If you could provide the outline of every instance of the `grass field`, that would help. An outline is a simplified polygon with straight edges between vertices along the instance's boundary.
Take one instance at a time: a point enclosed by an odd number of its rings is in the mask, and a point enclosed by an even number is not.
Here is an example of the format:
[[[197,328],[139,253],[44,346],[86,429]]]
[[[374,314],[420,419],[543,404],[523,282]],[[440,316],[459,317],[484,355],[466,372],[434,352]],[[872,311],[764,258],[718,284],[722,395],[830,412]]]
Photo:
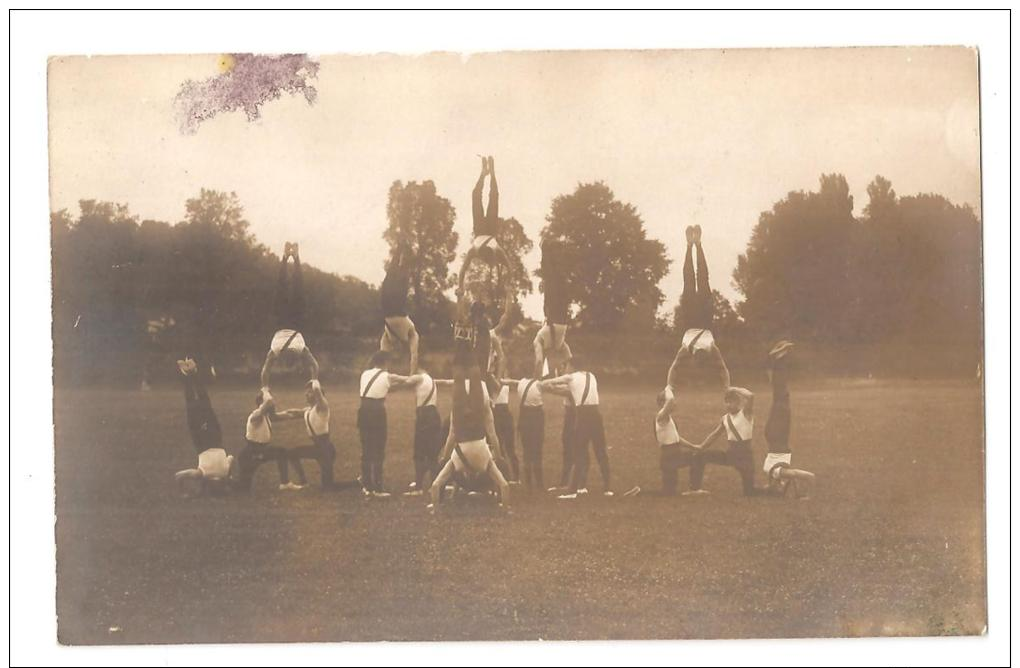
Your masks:
[[[811,501],[742,497],[735,471],[709,467],[705,497],[610,499],[592,497],[570,502],[517,493],[513,515],[504,515],[485,499],[463,498],[430,517],[420,497],[365,501],[354,493],[277,492],[275,467],[263,466],[251,495],[185,500],[175,497],[171,476],[195,463],[177,387],[144,393],[112,390],[55,390],[59,635],[62,643],[96,643],[511,639],[591,639],[973,634],[985,625],[982,400],[976,382],[831,382],[793,386],[794,464],[817,473],[819,486]],[[655,389],[615,389],[605,382],[602,396],[615,488],[658,488],[658,454],[651,429]],[[411,478],[412,398],[391,397],[386,486],[400,491]],[[360,452],[354,425],[355,393],[339,386],[330,392],[338,478],[356,476]],[[253,391],[215,387],[211,391],[230,449],[237,451]],[[722,412],[719,394],[700,391],[685,397],[677,420],[683,435],[701,438]],[[546,482],[559,478],[561,406],[547,406]],[[761,386],[755,441],[756,461],[763,459],[768,390]],[[303,443],[300,423],[277,424],[277,443]],[[298,405],[302,395],[297,388],[277,392],[282,407]],[[317,482],[317,467],[308,463],[309,478]]]

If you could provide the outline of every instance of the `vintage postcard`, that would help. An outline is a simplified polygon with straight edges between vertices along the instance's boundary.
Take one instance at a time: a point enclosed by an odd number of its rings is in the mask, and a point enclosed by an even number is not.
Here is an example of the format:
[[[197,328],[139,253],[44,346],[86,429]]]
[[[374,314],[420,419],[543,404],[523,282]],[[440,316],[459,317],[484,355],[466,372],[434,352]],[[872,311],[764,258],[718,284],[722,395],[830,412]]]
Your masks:
[[[64,644],[775,638],[974,635],[986,632],[982,243],[978,51],[972,47],[929,47],[386,54],[212,53],[190,55],[54,56],[48,62],[48,91],[58,638]]]

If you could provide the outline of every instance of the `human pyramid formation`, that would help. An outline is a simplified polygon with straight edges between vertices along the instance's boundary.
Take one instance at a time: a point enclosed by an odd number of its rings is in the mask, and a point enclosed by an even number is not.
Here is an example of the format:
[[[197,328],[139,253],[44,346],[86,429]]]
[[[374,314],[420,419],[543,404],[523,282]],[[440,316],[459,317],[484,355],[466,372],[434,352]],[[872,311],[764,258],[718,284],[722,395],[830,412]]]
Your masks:
[[[406,258],[399,250],[392,253],[380,291],[383,321],[380,345],[360,377],[357,422],[362,449],[360,476],[353,480],[334,480],[335,447],[330,439],[330,406],[318,377],[319,366],[301,334],[304,308],[298,244],[285,244],[276,296],[276,329],[260,375],[261,386],[245,428],[245,444],[235,459],[222,448],[222,432],[205,387],[214,374],[211,364],[189,357],[177,362],[183,378],[188,426],[199,459],[197,468],[177,472],[176,481],[187,496],[220,489],[248,490],[261,463],[276,462],[282,490],[303,489],[308,483],[301,460],[312,459],[319,464],[322,488],[332,490],[360,489],[366,498],[389,498],[382,481],[387,434],[386,398],[391,391],[413,390],[417,401],[413,442],[415,478],[404,496],[428,495],[428,508],[434,511],[448,490],[495,494],[501,506],[510,507],[510,486],[523,482],[529,490],[544,490],[542,455],[545,427],[544,396],[563,397],[563,464],[559,485],[545,490],[566,501],[588,494],[589,447],[601,472],[603,496],[614,497],[597,381],[568,346],[569,298],[560,242],[548,238],[541,245],[545,321],[533,340],[534,364],[530,378],[507,377],[513,292],[507,289],[496,325],[489,317],[497,305],[467,294],[464,280],[475,262],[509,269],[507,254],[498,244],[498,194],[493,157],[482,158],[482,171],[472,193],[473,240],[458,277],[452,379],[436,379],[420,366],[418,333],[408,311],[409,278]],[[680,468],[688,468],[690,488],[682,494],[705,494],[702,484],[706,464],[733,467],[741,475],[744,495],[785,494],[791,489],[798,498],[807,498],[815,475],[791,466],[788,364],[794,345],[782,339],[768,352],[773,401],[764,433],[770,449],[763,463],[769,486],[756,488],[752,448],[754,394],[731,384],[729,371],[712,334],[713,303],[699,225],[687,228],[681,311],[685,329],[679,349],[669,369],[665,388],[658,393],[654,431],[660,454],[661,490],[644,492],[636,485],[622,495],[677,495]],[[678,406],[679,382],[684,367],[712,363],[719,369],[726,412],[716,427],[699,444],[681,437],[674,418]],[[306,407],[278,410],[270,389],[271,370],[280,361],[299,361],[308,371]],[[272,444],[274,420],[303,419],[310,444],[286,449]],[[454,407],[444,423],[438,411],[439,388],[452,388]],[[409,356],[409,375],[390,372],[390,362],[405,350]],[[518,392],[516,430],[510,404],[510,390]],[[486,177],[490,181],[488,207],[481,206]],[[729,447],[724,450],[711,448],[724,434]],[[517,437],[523,449],[523,467],[514,452]],[[288,260],[294,260],[293,275],[288,277]],[[290,467],[295,470],[297,482],[290,481]]]

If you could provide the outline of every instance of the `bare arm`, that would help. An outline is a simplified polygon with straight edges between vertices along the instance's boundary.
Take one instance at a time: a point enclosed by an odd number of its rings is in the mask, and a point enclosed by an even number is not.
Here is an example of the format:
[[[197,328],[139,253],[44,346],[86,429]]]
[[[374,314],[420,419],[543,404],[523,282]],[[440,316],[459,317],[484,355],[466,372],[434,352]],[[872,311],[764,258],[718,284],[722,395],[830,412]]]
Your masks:
[[[724,432],[724,427],[720,422],[716,427],[699,445],[695,446],[700,449],[706,449],[712,445]]]
[[[280,420],[299,419],[304,417],[304,409],[300,408],[294,408],[292,409],[288,409],[281,411],[275,413],[274,417]]]
[[[274,352],[270,350],[267,355],[260,373],[260,382],[262,387],[269,387],[270,371],[276,356]]]
[[[659,411],[656,417],[656,421],[660,423],[665,423],[670,417],[672,412],[675,407],[675,396],[671,388],[667,386],[664,391],[665,395],[665,401],[662,407]]]
[[[713,354],[717,361],[720,371],[720,379],[722,383],[722,387],[725,389],[731,387],[731,378],[729,370],[718,346],[713,343]]]
[[[500,337],[495,335],[490,338],[491,343],[491,347],[495,360],[495,374],[500,375],[505,374],[506,360],[502,343]]]
[[[495,431],[494,420],[491,405],[486,404],[484,417],[486,437],[489,442],[495,446],[497,456],[505,459],[503,447]]]
[[[682,362],[691,355],[685,347],[681,346],[678,350],[674,359],[669,369],[667,377],[667,386],[674,388],[678,387],[679,370]]]
[[[324,393],[323,392],[320,381],[314,378],[311,382],[311,387],[313,394],[313,402],[316,409],[322,411],[329,411],[329,405]]]
[[[446,387],[454,385],[454,380],[450,379],[434,379],[435,384],[440,387]]]
[[[452,422],[452,415],[451,417],[451,423],[446,442],[439,457],[439,461],[443,461],[449,459],[454,448],[455,444],[455,435]]]
[[[514,387],[518,385],[520,381],[519,379],[504,378],[499,381],[501,385],[505,386]]]
[[[729,387],[728,390],[736,392],[742,397],[743,403],[743,411],[748,418],[753,417],[754,397],[754,393],[745,388],[739,387]]]
[[[390,387],[394,389],[408,387],[412,386],[409,377],[391,373],[389,375]]]
[[[561,380],[563,377],[546,380],[541,382],[541,390],[544,394],[546,392],[566,396],[570,396],[569,383],[567,380]]]

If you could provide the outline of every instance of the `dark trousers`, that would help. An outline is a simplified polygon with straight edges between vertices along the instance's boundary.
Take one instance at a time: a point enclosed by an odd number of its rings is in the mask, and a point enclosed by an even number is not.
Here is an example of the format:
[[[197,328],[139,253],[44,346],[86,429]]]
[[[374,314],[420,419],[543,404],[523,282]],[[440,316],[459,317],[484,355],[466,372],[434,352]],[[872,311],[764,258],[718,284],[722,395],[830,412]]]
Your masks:
[[[291,463],[294,467],[299,480],[304,485],[307,481],[301,459],[313,459],[319,464],[321,483],[322,487],[326,488],[334,486],[334,465],[336,457],[336,450],[330,439],[328,434],[315,436],[312,440],[312,444],[294,448],[289,451]]]
[[[544,489],[544,484],[542,464],[542,451],[544,439],[545,420],[544,411],[541,406],[522,406],[519,413],[517,428],[523,451],[523,463],[524,481],[528,488]]]
[[[212,448],[222,447],[222,437],[221,428],[216,415],[212,407],[210,399],[201,381],[193,375],[184,375],[184,387],[186,407],[186,416],[190,435],[196,451],[200,453]]]
[[[418,489],[426,489],[439,472],[438,459],[444,441],[440,416],[436,406],[432,405],[417,408],[415,425],[414,442],[413,446],[416,484]]]
[[[383,491],[383,465],[387,435],[387,417],[384,403],[379,400],[362,399],[358,412],[357,422],[362,449],[361,470],[363,487],[370,491]]]
[[[496,434],[509,465],[510,469],[509,479],[516,480],[520,479],[519,461],[516,454],[514,432],[514,423],[512,414],[507,404],[495,404],[492,410]]]
[[[574,458],[573,439],[576,422],[576,408],[569,404],[565,406],[561,437],[563,459],[560,482],[560,487],[567,487],[573,475],[574,463]]]
[[[296,331],[302,331],[303,327],[304,304],[303,281],[300,261],[295,258],[292,283],[288,281],[286,260],[281,261],[278,277],[275,306],[276,314],[276,329],[292,329]]]
[[[610,486],[610,471],[605,436],[603,420],[598,406],[579,406],[577,410],[572,445],[574,461],[574,473],[571,491],[575,491],[587,487],[587,479],[589,464],[588,447],[591,446],[600,469],[604,490],[608,490]]]
[[[660,446],[660,468],[662,479],[662,494],[667,495],[673,495],[677,493],[680,469],[688,467],[691,480],[690,485],[692,489],[700,488],[700,479],[695,486],[694,477],[694,464],[697,457],[696,451],[679,444]]]
[[[741,477],[744,496],[750,496],[755,494],[754,477],[754,463],[752,450],[749,442],[731,442],[727,450],[707,450],[697,453],[691,466],[691,483],[692,489],[701,489],[705,465],[710,463],[735,468]]]
[[[281,484],[289,482],[288,464],[289,454],[286,449],[271,445],[253,442],[247,439],[245,444],[237,458],[239,466],[240,477],[239,484],[241,490],[246,491],[250,490],[255,473],[262,464],[274,460],[277,464]]]
[[[683,271],[683,278],[684,282],[680,305],[681,311],[680,315],[684,330],[694,328],[711,329],[713,322],[714,306],[712,293],[709,282],[709,273],[703,250],[698,243],[697,276],[695,272],[692,254],[694,244],[688,244]]]
[[[484,176],[480,176],[472,192],[473,236],[495,236],[498,229],[498,200],[499,196],[497,182],[495,176],[491,176],[487,210],[482,209],[482,192],[484,185]]]
[[[771,373],[772,393],[772,402],[769,415],[765,427],[764,434],[769,447],[769,452],[779,453],[790,452],[789,443],[791,424],[791,418],[790,397],[787,385],[788,371],[785,359],[774,360]]]

